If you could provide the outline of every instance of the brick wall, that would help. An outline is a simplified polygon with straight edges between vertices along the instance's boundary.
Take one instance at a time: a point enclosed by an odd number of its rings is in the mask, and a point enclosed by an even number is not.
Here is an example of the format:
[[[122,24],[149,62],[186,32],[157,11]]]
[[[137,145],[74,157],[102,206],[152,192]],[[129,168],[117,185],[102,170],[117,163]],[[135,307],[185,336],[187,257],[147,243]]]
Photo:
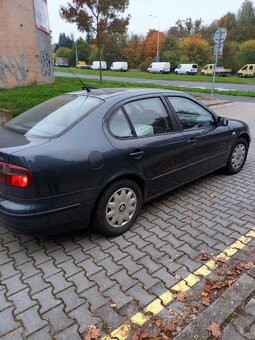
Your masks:
[[[5,87],[21,86],[42,83],[48,83],[54,80],[52,59],[51,58],[51,40],[50,35],[37,28],[35,24],[34,0],[6,0],[0,2],[0,88]]]

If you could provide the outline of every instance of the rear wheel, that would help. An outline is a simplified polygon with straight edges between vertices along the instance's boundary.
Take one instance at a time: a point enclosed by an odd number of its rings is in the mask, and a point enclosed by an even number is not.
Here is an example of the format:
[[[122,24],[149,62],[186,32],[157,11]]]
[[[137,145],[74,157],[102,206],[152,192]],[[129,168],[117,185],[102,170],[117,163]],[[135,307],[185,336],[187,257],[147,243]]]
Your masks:
[[[109,186],[102,194],[97,204],[94,216],[94,225],[95,229],[104,234],[109,236],[113,236],[121,234],[127,230],[132,226],[136,219],[141,208],[142,204],[142,197],[141,190],[139,186],[136,182],[127,179],[123,179],[116,182]]]
[[[226,167],[226,171],[230,174],[235,174],[239,172],[243,167],[245,163],[247,156],[248,149],[248,145],[247,141],[243,138],[239,138],[235,144],[233,146],[231,152],[229,156],[228,162]]]

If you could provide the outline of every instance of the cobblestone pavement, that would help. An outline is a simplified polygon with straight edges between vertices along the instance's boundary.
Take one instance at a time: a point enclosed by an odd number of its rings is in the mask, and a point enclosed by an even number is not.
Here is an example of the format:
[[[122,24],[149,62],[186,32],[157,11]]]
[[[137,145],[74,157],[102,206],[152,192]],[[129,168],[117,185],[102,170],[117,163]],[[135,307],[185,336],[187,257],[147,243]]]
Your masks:
[[[9,339],[11,335],[15,340],[24,339],[81,339],[89,325],[97,324],[104,334],[115,328],[155,299],[174,284],[201,266],[200,250],[216,255],[253,227],[255,218],[255,176],[254,163],[255,159],[254,142],[252,143],[246,165],[241,173],[234,176],[227,176],[220,172],[214,173],[179,189],[146,205],[143,209],[135,225],[123,235],[113,238],[107,238],[91,232],[79,232],[56,236],[34,237],[15,234],[0,225],[0,339]],[[213,107],[218,114],[245,120],[249,124],[255,137],[255,105],[251,103],[231,103]],[[247,321],[254,305],[254,298],[247,306]],[[255,248],[254,242],[248,247]],[[117,304],[114,309],[111,304]]]

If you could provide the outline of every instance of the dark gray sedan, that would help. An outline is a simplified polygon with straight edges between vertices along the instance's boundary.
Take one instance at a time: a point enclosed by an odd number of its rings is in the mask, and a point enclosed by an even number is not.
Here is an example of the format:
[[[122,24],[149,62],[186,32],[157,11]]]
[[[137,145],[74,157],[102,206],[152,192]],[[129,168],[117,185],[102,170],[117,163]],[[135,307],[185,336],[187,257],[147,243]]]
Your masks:
[[[90,226],[107,235],[117,235],[129,229],[135,221],[143,203],[204,175],[223,167],[230,175],[240,171],[244,165],[250,142],[250,133],[247,125],[240,121],[227,119],[218,116],[193,98],[181,92],[162,90],[138,89],[100,89],[65,94],[50,100],[31,109],[4,125],[0,132],[0,221],[10,229],[23,233],[55,233]]]

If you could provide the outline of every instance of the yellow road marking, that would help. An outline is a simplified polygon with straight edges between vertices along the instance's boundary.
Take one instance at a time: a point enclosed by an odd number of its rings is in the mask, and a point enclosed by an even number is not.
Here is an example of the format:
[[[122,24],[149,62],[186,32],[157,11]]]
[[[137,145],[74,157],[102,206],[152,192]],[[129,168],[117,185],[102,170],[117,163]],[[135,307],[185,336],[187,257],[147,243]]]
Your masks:
[[[134,315],[130,320],[130,322],[123,323],[123,324],[112,332],[109,336],[105,336],[102,340],[110,340],[114,338],[116,339],[123,340],[127,339],[131,332],[131,324],[142,326],[150,319],[150,315],[146,315],[146,313],[150,313],[155,316],[167,305],[172,302],[175,298],[175,294],[179,292],[186,292],[198,282],[200,281],[201,277],[207,277],[212,271],[218,267],[217,258],[222,258],[228,259],[242,249],[251,241],[255,238],[255,230],[251,230],[228,247],[215,257],[215,260],[209,260],[203,265],[185,278],[180,281],[144,308],[143,312],[139,312]]]

